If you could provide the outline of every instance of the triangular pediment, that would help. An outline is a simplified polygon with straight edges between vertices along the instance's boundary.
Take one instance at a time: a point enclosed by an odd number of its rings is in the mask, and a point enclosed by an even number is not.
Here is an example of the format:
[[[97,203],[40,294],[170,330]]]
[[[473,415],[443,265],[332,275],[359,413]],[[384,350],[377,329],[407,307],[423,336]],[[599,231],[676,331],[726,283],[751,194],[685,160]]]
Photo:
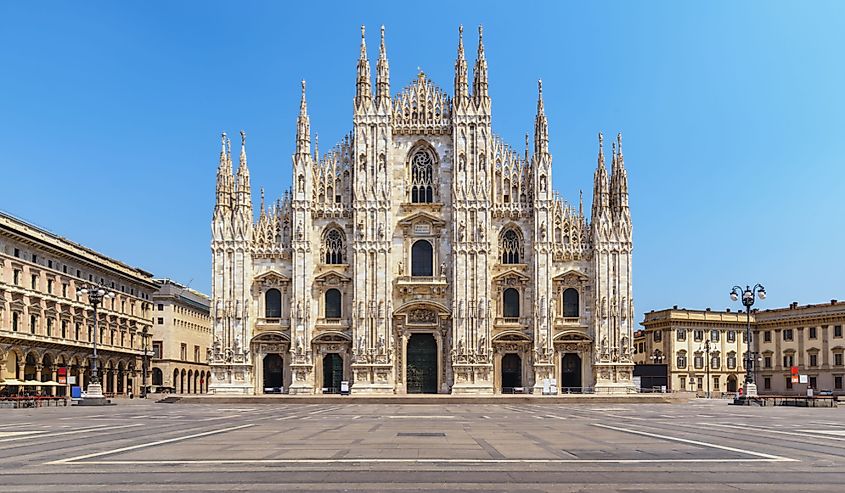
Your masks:
[[[427,222],[431,224],[435,227],[443,227],[446,223],[442,219],[435,215],[425,211],[419,211],[399,221],[399,226],[410,226],[416,223],[423,222]]]
[[[494,276],[493,279],[495,281],[505,280],[510,278],[515,279],[521,282],[525,282],[529,281],[529,277],[521,271],[516,269],[510,268]]]
[[[330,268],[330,269],[322,273],[314,278],[314,282],[330,284],[339,284],[349,282],[352,280],[339,269],[335,268]]]
[[[254,277],[254,282],[264,284],[283,284],[292,282],[290,278],[277,271],[273,270],[270,270],[259,275]]]
[[[588,281],[590,277],[583,273],[574,269],[570,269],[558,275],[553,277],[553,281],[568,282]]]

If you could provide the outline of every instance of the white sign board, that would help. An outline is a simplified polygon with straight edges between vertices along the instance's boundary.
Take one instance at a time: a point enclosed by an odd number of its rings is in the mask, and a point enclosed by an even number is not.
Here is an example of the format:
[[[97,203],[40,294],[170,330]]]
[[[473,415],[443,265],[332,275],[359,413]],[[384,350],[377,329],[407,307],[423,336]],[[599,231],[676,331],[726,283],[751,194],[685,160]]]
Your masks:
[[[543,379],[543,393],[544,395],[548,395],[551,391],[551,383],[550,379]]]
[[[76,381],[77,377],[72,375],[67,377],[67,381],[69,385],[76,385],[77,382]]]
[[[639,376],[636,376],[632,377],[633,384],[636,389],[640,389],[641,387],[641,377]]]
[[[799,383],[803,384],[807,384],[808,382],[808,376],[804,374],[800,374],[802,375],[799,375]]]

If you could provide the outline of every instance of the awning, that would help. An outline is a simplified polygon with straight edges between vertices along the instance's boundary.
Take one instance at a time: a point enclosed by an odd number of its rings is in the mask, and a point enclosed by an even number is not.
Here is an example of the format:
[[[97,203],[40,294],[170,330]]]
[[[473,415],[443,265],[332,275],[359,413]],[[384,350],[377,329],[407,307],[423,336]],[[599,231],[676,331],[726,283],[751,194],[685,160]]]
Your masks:
[[[9,386],[17,386],[24,385],[24,382],[21,381],[16,379],[6,379],[2,382],[0,382],[0,385]]]
[[[27,386],[38,386],[42,385],[43,382],[38,381],[34,380],[25,380],[22,384],[22,385]]]
[[[40,385],[43,386],[63,386],[63,384],[61,384],[58,382],[51,380],[49,381],[41,382]]]

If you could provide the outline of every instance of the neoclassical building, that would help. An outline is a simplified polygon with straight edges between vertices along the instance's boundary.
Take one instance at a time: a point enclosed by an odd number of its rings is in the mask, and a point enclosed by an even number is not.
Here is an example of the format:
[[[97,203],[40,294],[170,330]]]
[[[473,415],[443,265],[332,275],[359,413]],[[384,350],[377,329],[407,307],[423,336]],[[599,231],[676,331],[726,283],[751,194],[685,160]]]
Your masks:
[[[229,140],[223,135],[217,178],[211,247],[213,258],[211,392],[249,394],[268,392],[313,393],[337,392],[341,381],[350,381],[352,394],[393,393],[489,394],[524,390],[540,394],[545,382],[570,391],[625,392],[632,390],[632,328],[634,324],[631,276],[632,229],[620,135],[613,143],[611,172],[606,169],[600,134],[591,216],[586,218],[581,201],[575,208],[552,191],[552,157],[540,83],[531,149],[519,153],[493,133],[486,61],[480,28],[472,81],[460,34],[451,96],[421,73],[407,87],[393,95],[382,28],[374,87],[363,30],[353,105],[352,131],[327,153],[321,155],[312,139],[303,80],[290,191],[267,207],[262,189],[260,210],[254,214],[244,135],[242,131],[239,164],[234,172]]]

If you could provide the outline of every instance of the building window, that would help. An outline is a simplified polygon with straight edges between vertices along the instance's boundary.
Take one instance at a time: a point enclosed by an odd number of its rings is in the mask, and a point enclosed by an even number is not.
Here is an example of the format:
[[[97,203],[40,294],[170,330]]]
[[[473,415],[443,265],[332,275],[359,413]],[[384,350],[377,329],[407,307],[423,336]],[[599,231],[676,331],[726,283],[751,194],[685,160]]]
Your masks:
[[[31,277],[31,289],[36,290],[37,288],[37,280],[38,276],[36,274],[32,274]]]
[[[412,255],[412,276],[433,276],[433,251],[431,243],[425,240],[418,240],[413,244],[411,253]]]
[[[265,318],[281,318],[281,293],[278,289],[272,288],[265,293]]]
[[[13,333],[18,331],[19,321],[19,314],[16,312],[12,312],[12,329]]]
[[[786,378],[785,376],[785,386],[787,390],[791,390],[793,387],[792,380],[791,376],[787,376]]]
[[[410,158],[411,188],[411,203],[433,203],[434,181],[434,158],[429,149],[417,149]]]
[[[679,352],[677,356],[676,362],[677,366],[679,369],[683,369],[687,367],[687,360],[686,353],[684,352]]]
[[[67,326],[68,324],[66,320],[62,320],[61,323],[61,337],[64,339],[68,338],[67,337]]]
[[[152,350],[153,354],[152,357],[156,359],[161,359],[162,357],[162,341],[153,341],[152,346]]]
[[[737,365],[736,354],[737,353],[732,352],[727,354],[726,362],[728,369],[735,369]]]
[[[196,345],[194,345],[194,362],[199,363],[200,361],[200,346]]]
[[[697,390],[701,390],[703,387],[703,377],[697,377],[696,381],[697,387],[696,391]]]
[[[685,390],[686,388],[686,377],[684,376],[680,376],[680,390]]]
[[[523,256],[523,250],[521,238],[515,229],[509,228],[502,232],[500,240],[500,244],[501,260],[503,264],[519,264]]]
[[[47,290],[48,294],[52,294],[53,292],[53,281],[52,279],[48,279],[47,282]]]
[[[17,286],[21,285],[20,284],[20,279],[21,271],[16,269],[13,272],[13,284]]]
[[[75,329],[75,335],[74,339],[78,341],[79,340],[80,332],[80,325],[81,324],[77,323],[75,325],[74,331]]]
[[[710,362],[711,369],[719,369],[721,366],[720,356],[717,354],[713,355],[711,355]]]
[[[793,339],[793,329],[784,329],[783,332],[783,340],[786,341],[792,341]]]
[[[653,333],[653,341],[656,342],[662,342],[662,331],[658,330],[655,330]]]
[[[185,343],[181,343],[180,350],[180,359],[183,361],[187,361],[187,344]]]
[[[764,377],[764,389],[767,390],[771,390],[771,377]]]
[[[158,317],[157,320],[157,324],[161,325],[164,324],[164,318],[162,317]]]
[[[15,248],[14,251],[14,255],[16,258],[20,258],[20,250],[17,248]]]
[[[726,336],[727,342],[732,343],[736,341],[736,331],[734,330],[728,330],[726,334]]]
[[[67,283],[63,283],[62,286],[62,296],[66,298],[67,296],[68,289],[68,285]]]
[[[834,377],[834,389],[838,390],[842,390],[843,388],[843,377],[838,375]]]
[[[714,376],[713,379],[713,388],[715,391],[719,391],[720,389],[720,380],[719,376]]]
[[[783,356],[783,366],[786,367],[792,367],[794,362],[794,356],[791,354],[787,354]]]
[[[326,291],[325,296],[325,317],[328,319],[337,319],[341,318],[342,314],[341,302],[342,298],[339,290],[334,288]]]
[[[770,356],[765,356],[764,359],[764,367],[767,368],[772,368],[772,357]]]
[[[694,330],[694,341],[702,341],[704,337],[704,331],[702,330]]]
[[[834,354],[834,366],[843,366],[843,353],[839,352]]]
[[[684,329],[677,329],[676,334],[677,341],[685,341],[686,339],[686,330]]]
[[[33,253],[31,256],[31,259],[33,263],[37,263],[38,258],[36,254]]]
[[[843,335],[842,326],[840,325],[835,325],[834,328],[834,337],[841,338]]]
[[[809,365],[810,367],[814,367],[818,366],[818,358],[817,354],[810,354],[809,357]]]
[[[51,318],[47,318],[46,323],[46,334],[48,337],[52,337],[53,319]]]
[[[342,232],[336,228],[331,228],[325,233],[324,240],[324,256],[326,264],[344,264],[344,238]]]
[[[30,330],[31,334],[36,334],[37,320],[36,316],[31,314],[30,319]]]
[[[713,342],[718,342],[720,339],[720,331],[718,330],[711,330],[710,333],[710,341]]]
[[[563,294],[563,307],[564,311],[563,316],[572,318],[579,317],[579,294],[577,290],[573,288],[567,288]],[[659,334],[659,331],[654,333]]]
[[[503,294],[503,316],[506,318],[518,318],[520,315],[520,299],[519,292],[513,288],[507,288]]]
[[[815,327],[808,327],[808,338],[811,339],[816,339],[817,337],[817,328]]]
[[[763,338],[764,342],[770,342],[772,341],[772,337],[770,329],[763,332]]]
[[[157,303],[157,310],[160,311],[164,311],[164,304],[159,303],[158,305]]]
[[[694,357],[694,366],[696,369],[700,369],[704,367],[704,356],[701,354],[696,354]]]

